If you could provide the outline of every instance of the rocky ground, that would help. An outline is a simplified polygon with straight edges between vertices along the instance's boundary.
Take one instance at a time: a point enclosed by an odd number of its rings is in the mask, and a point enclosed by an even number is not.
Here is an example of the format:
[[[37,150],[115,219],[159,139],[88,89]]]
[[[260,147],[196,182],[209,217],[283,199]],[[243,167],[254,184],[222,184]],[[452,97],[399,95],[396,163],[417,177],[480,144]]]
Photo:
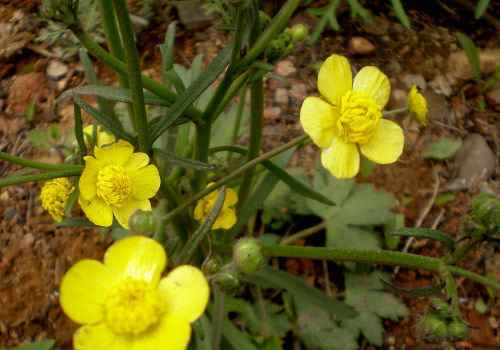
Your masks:
[[[346,8],[339,17],[342,30],[339,34],[328,30],[314,46],[301,45],[292,54],[278,62],[274,71],[267,79],[264,140],[265,147],[270,148],[300,133],[298,111],[305,96],[316,94],[315,64],[334,52],[347,55],[356,68],[371,64],[378,65],[392,80],[391,108],[404,106],[408,89],[413,84],[418,85],[429,101],[430,119],[428,127],[423,128],[408,116],[397,117],[407,136],[405,152],[398,164],[377,168],[373,174],[359,181],[369,181],[394,194],[400,201],[399,211],[405,214],[407,226],[436,227],[451,235],[458,234],[463,216],[468,212],[472,196],[482,191],[500,195],[500,168],[498,162],[500,151],[500,87],[498,83],[486,90],[473,77],[465,55],[456,44],[455,33],[460,30],[471,36],[480,48],[481,73],[486,77],[500,67],[500,26],[494,16],[470,24],[471,10],[457,2],[450,6],[410,2],[409,12],[413,29],[406,29],[390,16],[384,2],[377,1],[373,6],[376,17],[372,24],[351,21]],[[14,346],[24,341],[49,337],[56,338],[59,344],[68,344],[75,327],[62,313],[58,305],[57,285],[67,268],[81,258],[100,258],[111,239],[93,230],[56,228],[39,206],[37,184],[7,188],[0,193],[0,346]],[[47,151],[29,141],[33,130],[45,130],[55,122],[63,134],[72,128],[73,113],[71,104],[55,105],[55,100],[64,90],[84,83],[82,67],[76,58],[63,58],[62,48],[35,40],[44,25],[34,20],[38,5],[36,1],[23,0],[18,4],[0,3],[0,150],[49,162],[63,162],[63,150]],[[228,40],[227,35],[216,30],[212,22],[204,17],[196,20],[169,6],[159,5],[150,10],[155,14],[143,25],[139,38],[143,66],[148,74],[159,78],[159,51],[156,46],[162,42],[166,26],[170,20],[180,19],[181,23],[176,42],[176,62],[186,66],[198,53],[203,53],[207,62]],[[473,327],[471,339],[454,345],[458,349],[495,349],[500,343],[500,308],[497,300],[484,310],[478,307],[478,301],[487,297],[485,291],[465,280],[458,280],[464,316]],[[415,323],[429,302],[424,299],[406,298],[412,316],[398,324],[387,323],[386,349],[442,349],[423,344],[415,335]],[[465,264],[467,268],[492,275],[500,281],[500,252],[498,248],[476,251]],[[463,140],[461,148],[453,158],[443,161],[423,159],[422,152],[430,142],[449,136]],[[424,272],[401,269],[395,276],[395,283],[406,288],[427,285],[432,277]],[[434,256],[440,255],[440,247],[431,241],[417,240],[408,249],[412,252]],[[309,145],[293,159],[293,163],[312,169],[317,156],[315,148]],[[313,267],[311,262],[291,260],[287,265],[290,271],[300,274]],[[115,83],[115,76],[105,67],[98,65],[99,78],[108,83]],[[314,26],[315,20],[302,9],[292,20]],[[0,161],[0,176],[15,172],[17,168]],[[452,193],[447,201],[439,201],[440,193]],[[493,5],[490,14],[500,14],[499,5]]]

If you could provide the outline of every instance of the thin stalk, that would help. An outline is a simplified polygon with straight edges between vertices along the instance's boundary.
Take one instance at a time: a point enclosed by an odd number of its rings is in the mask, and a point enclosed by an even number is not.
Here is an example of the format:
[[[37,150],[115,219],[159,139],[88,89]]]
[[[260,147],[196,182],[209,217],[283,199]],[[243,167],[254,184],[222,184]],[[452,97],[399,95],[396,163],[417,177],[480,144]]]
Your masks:
[[[322,222],[316,225],[305,229],[294,234],[284,238],[281,240],[281,244],[286,245],[292,244],[298,240],[306,238],[312,235],[325,229],[326,227],[326,222]]]
[[[0,159],[11,163],[20,165],[26,167],[37,169],[59,171],[80,171],[84,170],[82,165],[59,164],[55,164],[39,162],[24,158],[12,155],[4,152],[0,152]]]
[[[413,254],[382,250],[362,250],[333,248],[311,247],[303,247],[284,245],[263,246],[264,253],[268,256],[273,257],[304,258],[309,259],[330,260],[338,262],[358,262],[372,264],[380,264],[423,269],[440,273],[443,263],[440,259]],[[480,275],[455,266],[446,266],[452,274],[464,277],[476,282],[492,288],[497,291],[500,291],[500,283]]]
[[[63,170],[31,175],[27,175],[11,176],[0,179],[0,188],[30,182],[36,182],[43,181],[56,178],[64,177],[77,176],[81,174],[82,170],[81,168],[79,169]]]
[[[113,8],[112,2],[108,0],[100,0],[101,17],[103,20],[103,27],[109,49],[114,56],[123,61],[125,57],[125,55],[118,29],[115,12]],[[124,72],[117,72],[120,84],[121,87],[125,88],[129,87],[128,75]],[[129,116],[132,120],[134,111],[132,105],[126,104]]]
[[[214,301],[214,305],[212,321],[212,349],[216,350],[220,349],[220,345],[221,341],[223,324],[225,319],[225,311],[224,302],[225,296],[223,292],[216,286],[213,287]]]
[[[281,146],[259,156],[251,161],[246,163],[223,178],[215,182],[215,183],[199,192],[170,212],[162,219],[168,222],[175,216],[199,200],[215,190],[227,184],[241,175],[247,170],[254,167],[260,163],[273,157],[307,140],[308,136],[306,135],[302,135]]]
[[[83,157],[87,154],[87,150],[84,138],[83,129],[83,125],[81,113],[81,107],[76,104],[74,104],[74,129],[75,137],[77,141],[79,147],[80,157],[80,162],[84,163],[83,162]],[[93,131],[97,132],[97,128],[95,127],[94,126]]]
[[[383,116],[390,116],[398,114],[407,112],[408,110],[408,108],[406,107],[402,107],[397,109],[386,111],[383,112]]]
[[[231,140],[231,144],[236,144],[241,126],[242,117],[243,115],[246,97],[246,87],[243,87],[240,92],[240,94],[236,113]],[[227,160],[230,161],[232,157],[233,153],[232,152],[228,152]]]
[[[289,20],[293,13],[300,4],[302,0],[288,0],[283,6],[277,15],[272,20],[270,24],[264,32],[260,35],[255,43],[245,56],[241,60],[237,68],[244,67],[254,62],[263,51],[267,48],[269,44],[275,37],[279,33],[284,30],[287,25]]]
[[[127,65],[122,61],[111,54],[104,49],[87,34],[77,27],[70,27],[72,31],[79,40],[82,45],[88,50],[88,52],[94,56],[112,69],[120,73],[127,74]],[[142,75],[142,81],[145,88],[160,97],[173,104],[178,97],[175,93],[171,92],[168,87],[159,82],[144,75]],[[186,113],[191,119],[196,120],[200,119],[202,112],[194,107],[191,107],[187,109]]]
[[[136,45],[134,37],[135,37],[127,6],[126,0],[113,0],[113,4],[117,17],[123,43],[127,65],[129,84],[132,100],[134,127],[138,135],[139,150],[148,153],[151,146],[149,138],[148,124],[145,106],[139,59]]]
[[[251,109],[250,132],[250,140],[247,157],[248,161],[255,159],[260,153],[262,135],[264,99],[263,84],[262,77],[252,83],[251,88]],[[254,169],[250,168],[244,175],[242,183],[239,192],[238,208],[243,207],[250,192],[252,184]]]

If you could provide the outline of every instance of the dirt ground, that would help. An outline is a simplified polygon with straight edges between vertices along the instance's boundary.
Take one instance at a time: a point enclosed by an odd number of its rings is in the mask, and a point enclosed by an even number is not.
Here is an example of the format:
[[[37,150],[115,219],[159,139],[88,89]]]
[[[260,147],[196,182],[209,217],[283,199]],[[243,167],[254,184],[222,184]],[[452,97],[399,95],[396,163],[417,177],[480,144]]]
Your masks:
[[[402,107],[409,83],[419,84],[430,102],[430,124],[424,129],[406,115],[396,120],[404,127],[407,139],[404,155],[397,164],[379,167],[369,177],[358,180],[371,182],[395,195],[401,203],[396,210],[406,215],[406,226],[436,227],[453,236],[459,234],[462,218],[469,211],[471,199],[481,189],[500,194],[500,168],[497,161],[490,176],[454,193],[454,199],[444,204],[435,203],[435,195],[445,192],[456,176],[458,164],[452,160],[439,162],[422,159],[422,150],[429,141],[445,136],[465,138],[471,134],[479,134],[496,157],[500,154],[500,98],[486,96],[485,109],[477,108],[484,95],[471,77],[463,77],[468,65],[457,65],[449,58],[459,51],[454,35],[458,30],[467,33],[483,51],[495,52],[500,63],[500,3],[493,2],[487,19],[471,22],[472,10],[461,1],[450,1],[450,5],[408,0],[407,11],[412,21],[412,29],[405,29],[389,13],[389,1],[374,1],[369,7],[376,14],[374,23],[370,24],[350,20],[348,9],[341,9],[339,19],[342,30],[339,34],[328,29],[314,46],[300,45],[294,53],[278,62],[275,72],[267,80],[264,140],[266,150],[301,133],[297,112],[305,96],[316,94],[315,69],[310,65],[334,52],[347,55],[356,68],[369,64],[376,64],[392,79],[391,107]],[[38,185],[31,184],[1,189],[0,197],[0,346],[11,347],[34,339],[53,338],[67,349],[76,326],[62,312],[58,304],[58,285],[63,274],[73,263],[83,258],[100,258],[112,239],[97,230],[56,228],[48,215],[41,210],[38,200]],[[47,79],[46,68],[54,59],[47,45],[33,42],[39,27],[28,20],[37,12],[38,2],[25,0],[13,6],[11,1],[0,1],[0,37],[6,23],[10,25],[8,42],[17,44],[12,53],[0,52],[0,150],[52,162],[63,162],[62,153],[37,150],[26,140],[29,130],[43,129],[52,123],[58,122],[64,131],[72,128],[72,107],[66,104],[53,110],[55,98],[64,90],[84,83],[81,66],[75,58],[64,62],[68,70],[61,81]],[[472,327],[471,339],[452,345],[457,349],[496,349],[500,343],[500,299],[489,298],[485,289],[465,280],[458,280],[463,314]],[[227,35],[216,30],[214,25],[193,31],[184,28],[181,23],[176,42],[176,61],[186,66],[198,53],[203,53],[207,62],[228,40]],[[400,323],[386,322],[386,349],[444,349],[443,345],[425,345],[415,334],[415,323],[428,306],[428,299],[404,298],[412,315]],[[162,41],[168,21],[177,19],[176,10],[159,4],[149,26],[139,34],[140,51],[144,68],[154,77],[159,77],[160,56],[157,47]],[[500,249],[477,249],[463,266],[479,273],[488,272],[500,281]],[[394,277],[394,284],[406,288],[429,285],[433,276],[423,271],[401,269]],[[441,256],[441,247],[432,241],[418,240],[410,248],[411,252],[432,256]],[[292,162],[312,169],[317,156],[316,150],[310,145],[295,156]],[[299,274],[316,270],[316,263],[291,259],[287,266],[291,272]],[[304,22],[312,28],[316,20],[302,9],[294,17],[293,22]],[[108,83],[116,82],[114,74],[105,67],[98,65],[99,78]],[[473,306],[478,299],[491,300],[488,311],[482,314]],[[25,115],[26,106],[34,100],[36,107],[35,121],[28,121]],[[15,172],[18,168],[0,161],[0,177]],[[369,47],[369,52],[361,52],[355,41]],[[314,1],[313,6],[323,6],[327,1]]]

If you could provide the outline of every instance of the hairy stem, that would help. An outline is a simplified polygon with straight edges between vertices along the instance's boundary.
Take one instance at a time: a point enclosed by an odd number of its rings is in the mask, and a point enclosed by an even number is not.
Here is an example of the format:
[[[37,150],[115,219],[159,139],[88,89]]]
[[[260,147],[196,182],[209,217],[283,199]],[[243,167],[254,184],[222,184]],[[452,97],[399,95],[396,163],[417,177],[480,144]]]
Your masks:
[[[25,167],[45,170],[64,171],[82,171],[83,166],[79,165],[63,164],[55,164],[39,162],[24,158],[12,155],[4,152],[0,152],[0,159],[11,163],[20,165]]]
[[[30,182],[36,182],[48,180],[56,178],[75,176],[81,175],[82,169],[75,169],[77,168],[69,170],[63,170],[30,175],[25,175],[11,176],[4,178],[0,179],[0,188]]]

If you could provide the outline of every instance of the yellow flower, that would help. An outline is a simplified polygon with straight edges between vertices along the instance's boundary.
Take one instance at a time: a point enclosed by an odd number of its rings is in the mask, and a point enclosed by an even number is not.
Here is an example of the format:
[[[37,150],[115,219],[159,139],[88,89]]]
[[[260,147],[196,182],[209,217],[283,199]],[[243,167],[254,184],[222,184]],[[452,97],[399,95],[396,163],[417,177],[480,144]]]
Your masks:
[[[428,111],[427,102],[424,96],[420,93],[415,85],[413,85],[410,90],[408,96],[408,108],[410,112],[414,115],[417,120],[421,125],[426,126],[427,124],[427,117]]]
[[[225,189],[225,197],[222,209],[219,214],[212,227],[212,229],[229,229],[236,224],[236,215],[233,207],[237,202],[238,200],[236,192],[230,188]],[[218,194],[217,190],[210,193],[210,194],[199,200],[195,208],[194,217],[197,221],[203,221],[209,214],[215,204]],[[214,183],[209,183],[207,187],[211,186]]]
[[[83,325],[74,333],[73,342],[74,350],[156,350],[160,349],[183,350],[187,348],[190,339],[191,329],[190,324],[203,314],[209,298],[209,288],[206,278],[198,268],[188,265],[182,265],[173,269],[165,278],[160,278],[167,261],[166,253],[160,244],[149,238],[142,236],[132,236],[118,241],[109,248],[104,257],[104,263],[89,259],[81,260],[68,270],[61,281],[60,290],[60,305],[67,316],[77,323]]]
[[[149,161],[148,155],[144,153],[133,153],[133,146],[126,141],[121,140],[108,146],[94,148],[94,156],[84,156],[85,167],[80,178],[79,185],[80,193],[79,202],[87,218],[97,225],[107,227],[112,225],[113,215],[122,227],[127,228],[129,217],[138,209],[146,211],[151,211],[150,199],[157,193],[160,186],[160,178],[158,170],[155,165],[148,165]]]
[[[307,97],[303,102],[300,113],[300,121],[305,131],[312,139],[315,144],[321,148],[321,162],[336,178],[352,178],[358,173],[360,162],[359,151],[367,158],[376,163],[387,164],[395,162],[401,154],[404,146],[404,137],[402,129],[395,123],[386,119],[382,119],[382,111],[390,96],[390,84],[388,78],[378,68],[371,66],[363,67],[353,79],[349,62],[344,56],[332,55],[321,66],[318,77],[318,87],[322,97]]]
[[[114,135],[102,130],[100,125],[94,126],[96,125],[87,125],[83,130],[84,138],[86,146],[89,147],[93,144],[100,147],[114,143],[116,139]],[[97,126],[96,133],[96,141],[91,142],[94,135],[94,130]]]
[[[44,184],[41,190],[40,196],[41,202],[42,207],[49,213],[56,222],[58,222],[62,220],[64,216],[64,211],[68,197],[73,190],[73,187],[71,183],[68,178],[57,178],[48,181]]]

